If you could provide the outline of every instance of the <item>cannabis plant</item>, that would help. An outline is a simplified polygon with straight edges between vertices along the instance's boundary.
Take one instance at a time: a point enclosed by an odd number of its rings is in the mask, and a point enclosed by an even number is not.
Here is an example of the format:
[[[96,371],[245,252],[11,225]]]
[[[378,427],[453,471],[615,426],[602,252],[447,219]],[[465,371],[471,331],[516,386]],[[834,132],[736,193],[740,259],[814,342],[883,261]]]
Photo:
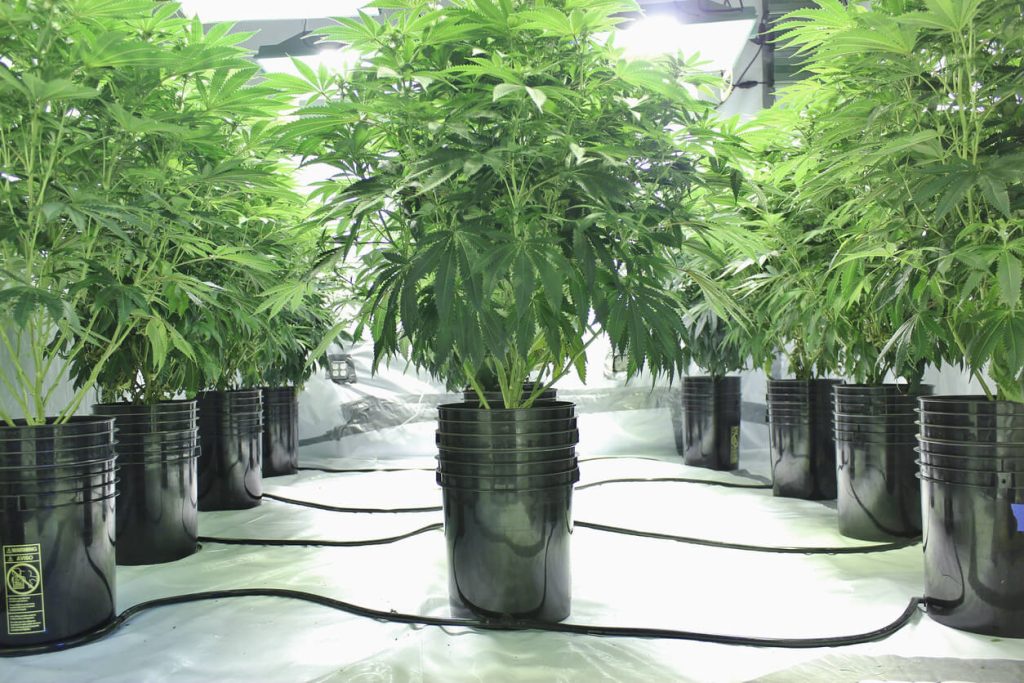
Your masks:
[[[832,97],[827,111],[818,110],[817,129],[830,152],[806,187],[807,198],[826,197],[840,189],[850,195],[829,219],[840,232],[842,251],[835,264],[837,271],[850,270],[843,287],[846,300],[854,300],[860,277],[867,277],[871,291],[862,294],[874,304],[899,301],[897,309],[889,309],[890,324],[898,323],[885,348],[910,362],[927,357],[929,346],[939,358],[966,364],[985,386],[983,370],[993,379],[1000,397],[1024,401],[1024,302],[1020,299],[1024,250],[1024,187],[1022,181],[1024,122],[1021,76],[1024,71],[1024,7],[1016,0],[878,0],[867,4],[820,0],[816,8],[792,13],[782,25],[783,39],[807,57],[809,76],[798,96],[813,109],[815,89]]]
[[[738,147],[732,129],[715,121],[713,103],[698,96],[718,79],[698,72],[691,60],[670,57],[656,63],[624,61],[608,35],[636,5],[626,0],[527,2],[523,0],[456,0],[441,7],[425,0],[373,3],[395,9],[382,24],[365,14],[322,31],[326,40],[345,42],[364,56],[359,64],[340,74],[305,69],[302,78],[280,77],[269,81],[305,102],[291,126],[295,149],[309,163],[327,163],[337,171],[315,194],[323,203],[320,220],[337,224],[338,253],[363,258],[361,323],[373,334],[376,362],[401,355],[455,387],[471,385],[482,398],[484,389],[500,389],[506,407],[529,406],[537,393],[573,369],[583,378],[586,347],[598,336],[607,333],[616,349],[626,351],[630,371],[677,372],[681,366],[682,322],[678,298],[667,288],[687,227],[698,229],[701,197],[727,195],[739,186],[739,175],[730,162]],[[526,379],[537,379],[532,396],[519,396]]]
[[[130,229],[128,243],[100,239],[93,255],[102,278],[94,299],[79,302],[80,310],[97,307],[95,332],[104,337],[115,334],[124,316],[123,307],[112,305],[111,294],[130,290],[133,294],[124,341],[109,354],[100,346],[69,358],[77,385],[84,388],[94,378],[105,399],[149,403],[204,389],[229,387],[258,355],[250,346],[289,337],[280,320],[271,320],[284,306],[262,315],[267,297],[294,282],[298,262],[317,250],[296,227],[303,217],[303,203],[292,189],[276,148],[274,121],[288,101],[274,90],[250,83],[257,69],[249,60],[249,52],[237,45],[250,34],[231,34],[227,24],[205,31],[199,21],[174,17],[173,6],[137,1],[129,12],[107,22],[108,36],[115,30],[127,46],[144,45],[149,58],[131,68],[106,74],[103,88],[117,105],[105,105],[114,115],[105,141],[104,180],[107,196],[123,205],[147,209],[159,226]],[[152,272],[152,278],[140,282],[138,272]]]
[[[144,240],[151,239],[168,225],[164,199],[122,192],[127,178],[117,164],[122,155],[138,159],[133,146],[175,131],[136,119],[128,113],[132,105],[113,82],[130,80],[173,60],[143,38],[149,22],[168,15],[175,9],[140,0],[20,0],[0,6],[0,207],[0,345],[0,389],[10,397],[9,407],[0,405],[0,418],[10,424],[19,413],[32,424],[65,420],[75,412],[113,354],[149,315],[163,276],[161,263],[134,259]],[[64,364],[89,357],[89,367],[81,372],[76,393],[50,417],[51,403],[64,379]],[[124,171],[139,179],[160,169],[132,162]],[[182,63],[189,63],[189,54],[177,55]]]

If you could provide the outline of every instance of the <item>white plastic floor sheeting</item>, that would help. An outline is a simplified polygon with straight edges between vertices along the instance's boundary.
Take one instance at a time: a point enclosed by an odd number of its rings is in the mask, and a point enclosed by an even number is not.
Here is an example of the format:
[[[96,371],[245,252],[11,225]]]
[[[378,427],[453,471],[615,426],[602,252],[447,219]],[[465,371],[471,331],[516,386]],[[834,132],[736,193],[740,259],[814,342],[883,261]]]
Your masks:
[[[65,652],[0,661],[0,683],[111,681],[380,682],[573,682],[748,681],[770,676],[772,681],[903,680],[898,678],[841,678],[842,658],[875,657],[874,661],[931,662],[936,681],[950,679],[948,661],[936,658],[1000,660],[1001,669],[976,668],[978,675],[954,680],[1024,682],[1024,640],[997,639],[950,630],[921,615],[885,641],[843,648],[804,650],[728,646],[686,641],[578,636],[539,632],[497,633],[382,623],[302,602],[263,597],[227,599],[164,607],[141,613],[104,640]],[[574,623],[648,627],[771,638],[837,636],[874,630],[898,618],[911,597],[922,594],[921,546],[867,555],[787,555],[731,550],[575,528],[572,547]],[[206,543],[195,556],[164,565],[117,568],[118,611],[144,600],[192,592],[234,588],[279,587],[314,593],[384,610],[449,617],[444,532],[435,530],[387,545],[339,548],[240,546]],[[684,483],[612,483],[575,492],[575,520],[663,533],[758,545],[844,546],[861,544],[837,534],[834,505],[772,497],[770,490],[743,490]],[[302,397],[302,464],[342,468],[434,467],[433,418],[438,391],[427,383],[411,388],[408,377],[400,387],[380,381],[342,387],[318,379]],[[580,402],[582,484],[624,477],[683,477],[752,482],[749,477],[684,467],[675,447],[672,409],[658,392],[610,383],[592,390],[559,392]],[[252,510],[200,513],[200,533],[205,536],[259,538],[358,540],[397,536],[443,520],[440,512],[374,514],[321,511],[268,500]],[[307,471],[264,481],[265,492],[346,507],[400,508],[441,505],[441,495],[430,470],[333,474]],[[744,424],[740,465],[750,476],[768,475],[764,425]]]

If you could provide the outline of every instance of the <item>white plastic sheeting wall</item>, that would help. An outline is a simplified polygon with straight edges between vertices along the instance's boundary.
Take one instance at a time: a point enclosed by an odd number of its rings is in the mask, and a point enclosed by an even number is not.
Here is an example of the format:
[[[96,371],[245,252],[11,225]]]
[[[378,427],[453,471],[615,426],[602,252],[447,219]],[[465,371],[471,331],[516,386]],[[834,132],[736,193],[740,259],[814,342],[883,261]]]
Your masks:
[[[985,659],[985,663],[966,662],[985,681],[1024,681],[1024,641],[1002,640],[953,631],[918,615],[908,627],[884,641],[844,648],[804,650],[728,646],[683,641],[605,638],[536,632],[498,633],[381,623],[310,604],[275,598],[237,598],[160,608],[140,614],[106,639],[69,651],[0,662],[0,681],[31,683],[41,681],[295,681],[382,682],[609,681],[890,680],[877,665],[872,676],[844,677],[855,661],[913,663],[948,681],[957,657]],[[871,555],[786,555],[730,550],[627,536],[577,526],[573,544],[573,623],[652,627],[771,638],[819,637],[871,631],[895,619],[923,586],[920,546]],[[341,468],[426,468],[407,471],[334,474],[311,471],[265,480],[266,492],[333,505],[378,508],[440,506],[441,494],[432,477],[435,404],[457,399],[424,378],[392,369],[370,377],[367,350],[355,349],[357,384],[340,386],[320,377],[301,395],[302,464]],[[239,546],[206,543],[196,555],[168,565],[117,568],[118,610],[152,598],[228,588],[277,587],[306,591],[384,610],[448,617],[444,532],[437,529],[388,545],[342,548]],[[663,533],[758,545],[837,546],[859,545],[837,534],[834,504],[773,498],[770,491],[727,489],[690,483],[616,483],[576,491],[575,520]],[[764,425],[744,423],[739,475],[683,467],[677,453],[673,417],[677,389],[592,376],[590,389],[567,385],[559,394],[580,404],[582,484],[623,477],[689,477],[742,482],[769,474]],[[200,532],[205,536],[292,539],[363,540],[403,534],[443,520],[440,512],[373,514],[328,512],[266,500],[252,510],[201,513]],[[763,402],[764,378],[753,373],[743,380],[747,401]],[[763,419],[763,409],[747,405],[747,415]]]

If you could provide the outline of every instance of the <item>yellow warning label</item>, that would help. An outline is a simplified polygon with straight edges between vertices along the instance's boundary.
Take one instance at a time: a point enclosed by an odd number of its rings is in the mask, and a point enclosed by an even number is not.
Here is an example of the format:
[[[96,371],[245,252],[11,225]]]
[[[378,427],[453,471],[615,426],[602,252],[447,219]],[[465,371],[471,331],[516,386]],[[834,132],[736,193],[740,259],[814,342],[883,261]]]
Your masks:
[[[740,426],[733,426],[730,430],[730,465],[738,465],[740,437]]]
[[[41,549],[40,544],[4,545],[2,549],[7,635],[16,635],[45,632],[45,611],[42,572]]]

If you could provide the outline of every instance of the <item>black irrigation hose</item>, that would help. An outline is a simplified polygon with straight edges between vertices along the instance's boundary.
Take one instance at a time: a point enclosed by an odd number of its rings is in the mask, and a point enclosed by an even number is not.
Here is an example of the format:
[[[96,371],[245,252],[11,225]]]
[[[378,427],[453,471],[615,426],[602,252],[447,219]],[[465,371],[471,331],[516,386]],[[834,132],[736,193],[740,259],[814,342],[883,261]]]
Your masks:
[[[628,456],[609,455],[605,456],[595,456],[579,459],[579,463],[603,460],[643,460],[659,462],[671,463],[674,461],[656,457],[644,456]]]
[[[920,598],[912,598],[901,615],[893,622],[870,632],[845,636],[785,639],[735,636],[663,629],[603,626],[514,620],[495,622],[434,617],[373,609],[311,593],[284,589],[264,588],[247,588],[193,593],[141,602],[127,609],[110,622],[91,632],[74,637],[61,642],[0,649],[0,657],[13,657],[56,652],[87,644],[114,632],[134,616],[148,609],[178,604],[238,597],[277,597],[304,601],[377,621],[441,627],[460,627],[488,631],[509,631],[532,630],[604,637],[686,640],[732,645],[784,648],[813,648],[846,646],[881,640],[896,632],[907,624],[924,601]]]
[[[420,467],[398,468],[344,468],[340,469],[312,466],[299,466],[297,471],[313,471],[329,473],[364,473],[387,472],[427,471],[435,471],[436,467]]]
[[[235,538],[223,537],[212,537],[200,536],[197,541],[201,542],[231,545],[291,546],[297,547],[310,546],[337,547],[354,547],[380,545],[388,544],[403,540],[428,532],[444,528],[442,523],[434,523],[404,534],[388,537],[355,541],[286,539]]]
[[[345,507],[335,506],[308,501],[293,499],[280,496],[274,494],[264,493],[261,497],[267,499],[288,504],[334,512],[357,513],[404,513],[435,512],[444,509],[440,506],[401,508],[377,508]]]
[[[735,543],[637,530],[576,520],[576,526],[595,530],[647,538],[671,541],[724,549],[782,554],[827,554],[834,555],[867,554],[902,549],[920,543],[920,537],[898,542],[861,546],[839,547],[761,546]],[[341,507],[287,498],[265,493],[263,497],[284,503],[328,511],[358,513],[397,513],[442,511],[443,507],[399,508],[363,508]],[[418,534],[441,526],[432,525],[409,534],[391,539],[370,540],[366,542],[354,541],[323,541],[322,545],[346,547],[383,544]],[[226,539],[222,542],[239,544],[247,543],[262,545],[290,545],[294,546],[317,545],[321,542],[295,540],[279,541],[272,539]],[[610,480],[606,482],[596,482],[587,486],[594,486],[606,483],[613,483],[620,480]],[[653,479],[637,481],[680,481],[677,479]],[[693,480],[699,483],[729,484],[726,482],[708,482],[704,480]],[[760,488],[733,484],[732,486],[742,488]],[[207,538],[208,542],[221,542],[221,539]]]
[[[757,546],[666,534],[657,532],[642,531],[582,521],[575,521],[576,526],[595,530],[653,539],[679,542],[725,549],[783,554],[829,554],[834,555],[865,554],[903,549],[920,543],[920,537],[899,542],[861,546],[839,547]]]
[[[920,542],[920,538],[910,539],[904,542],[863,546],[839,547],[756,546],[637,530],[576,520],[575,525],[583,528],[612,533],[726,549],[781,554],[830,554],[835,555],[866,554],[896,550],[915,545]],[[419,535],[430,531],[443,529],[443,523],[435,523],[407,533],[391,537],[358,541],[244,538],[199,537],[200,542],[234,545],[249,545],[299,547],[357,547],[389,544]]]
[[[574,486],[577,491],[608,484],[622,483],[663,482],[671,482],[700,484],[731,488],[744,489],[767,490],[772,488],[772,484],[759,484],[755,485],[713,480],[686,478],[664,477],[666,478],[619,478],[606,480]]]

